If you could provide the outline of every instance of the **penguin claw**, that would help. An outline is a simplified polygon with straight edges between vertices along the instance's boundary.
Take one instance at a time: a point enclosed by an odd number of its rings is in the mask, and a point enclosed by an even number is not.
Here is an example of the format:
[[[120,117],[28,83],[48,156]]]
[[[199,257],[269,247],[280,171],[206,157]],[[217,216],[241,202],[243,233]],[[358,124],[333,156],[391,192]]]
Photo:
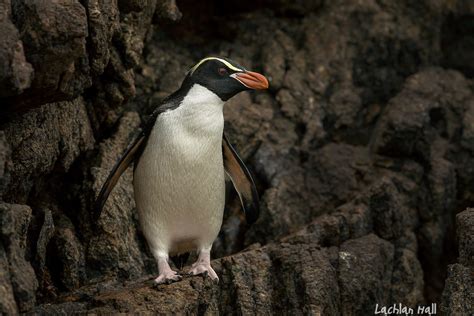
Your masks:
[[[219,282],[219,279],[216,273],[213,269],[209,264],[201,264],[203,263],[199,264],[193,265],[191,269],[188,273],[188,274],[193,276],[198,275],[203,275],[203,277],[208,277],[213,281]]]
[[[174,282],[179,281],[182,279],[182,276],[177,273],[176,271],[171,270],[162,273],[154,280],[156,284],[170,284]]]

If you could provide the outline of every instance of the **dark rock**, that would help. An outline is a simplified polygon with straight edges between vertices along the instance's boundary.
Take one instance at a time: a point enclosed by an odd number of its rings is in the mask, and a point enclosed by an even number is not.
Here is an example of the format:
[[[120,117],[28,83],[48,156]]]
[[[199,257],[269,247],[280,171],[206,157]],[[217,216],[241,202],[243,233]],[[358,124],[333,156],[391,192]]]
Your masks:
[[[433,141],[437,135],[449,139],[453,139],[461,129],[462,117],[473,91],[469,87],[469,83],[460,73],[453,71],[447,71],[437,68],[432,68],[419,73],[409,78],[400,94],[399,94],[389,102],[389,106],[379,121],[373,139],[373,150],[381,154],[397,157],[403,156],[414,157],[428,161],[432,152],[437,152],[431,147],[437,143]]]
[[[55,304],[46,304],[38,306],[34,311],[34,314],[39,315],[64,315],[84,313],[88,310],[84,307],[86,307],[87,303],[73,302],[65,302],[67,303]]]
[[[474,269],[474,266],[474,209],[470,208],[460,213],[456,217],[456,222],[457,230],[459,245],[459,263]]]
[[[136,277],[144,273],[145,266],[144,262],[147,253],[142,241],[137,234],[137,221],[133,196],[132,179],[132,171],[130,167],[122,176],[105,205],[97,224],[100,230],[94,230],[88,241],[86,259],[93,278],[99,271],[103,274],[117,274],[123,277]],[[140,119],[137,113],[128,112],[121,119],[117,130],[113,137],[106,140],[99,145],[97,164],[91,167],[93,182],[92,186],[94,194],[98,195],[101,187],[115,163],[127,146],[129,141],[140,125]],[[90,214],[91,205],[86,205],[83,210],[82,227],[91,227],[94,223],[90,223]]]
[[[474,236],[473,232],[474,210],[470,208],[456,215],[457,232],[459,245],[459,263],[453,264],[448,267],[448,272],[445,287],[443,292],[442,311],[447,315],[455,315],[470,314],[474,308],[473,304],[474,300],[474,267],[473,252]]]
[[[35,294],[38,284],[34,271],[29,262],[25,260],[26,240],[28,227],[31,217],[31,210],[28,206],[2,203],[0,206],[0,238],[2,242],[4,251],[3,256],[3,263],[9,262],[4,273],[9,270],[10,279],[7,283],[7,296],[10,282],[19,312],[26,312],[30,310],[35,306],[36,300]],[[3,308],[7,310],[12,310],[12,305],[15,306],[14,302],[6,303]]]
[[[40,216],[42,221],[38,237],[36,243],[36,252],[34,260],[33,266],[35,270],[39,285],[40,290],[46,290],[50,287],[51,279],[50,272],[46,266],[50,253],[48,253],[48,246],[54,233],[55,229],[51,210],[45,209],[40,213],[44,213]]]
[[[473,8],[469,1],[420,1],[416,3],[381,1],[239,1],[178,1],[145,1],[6,2],[0,14],[2,29],[0,84],[2,110],[0,131],[0,190],[3,201],[30,205],[34,214],[26,216],[30,228],[2,226],[0,242],[0,283],[4,281],[0,313],[33,312],[40,314],[100,313],[277,314],[372,314],[376,305],[400,302],[408,306],[442,301],[440,296],[447,276],[442,302],[445,313],[460,314],[472,311],[470,212],[458,215],[459,261],[448,268],[455,261],[454,214],[474,201],[473,84],[468,63],[471,50],[469,27]],[[268,92],[242,93],[225,107],[226,133],[254,174],[262,203],[261,218],[250,228],[244,223],[237,197],[231,192],[222,233],[215,247],[213,264],[221,279],[219,285],[196,276],[168,286],[152,287],[151,277],[156,277],[156,266],[138,229],[134,207],[131,170],[127,170],[108,200],[98,224],[93,222],[92,204],[110,170],[144,117],[165,97],[178,88],[188,69],[199,59],[209,54],[231,57],[249,69],[262,72],[271,80]],[[34,287],[10,268],[9,236],[28,237],[20,257],[31,260],[40,283],[34,308]],[[22,275],[37,282],[31,269]],[[30,264],[23,259],[18,268]],[[439,67],[456,67],[458,71]]]
[[[2,98],[17,95],[21,93],[26,89],[30,87],[33,76],[33,68],[29,62],[28,63],[25,57],[23,43],[21,42],[19,33],[16,27],[11,21],[11,1],[3,1],[0,13],[0,31],[2,40],[0,44],[0,57],[2,55],[0,71],[0,98]]]
[[[416,221],[408,219],[409,211],[404,208],[403,202],[403,198],[393,183],[389,178],[382,178],[381,181],[377,182],[371,189],[369,197],[369,206],[373,217],[374,229],[378,236],[386,240],[397,240],[405,233],[405,229],[415,229],[416,225]]]
[[[166,20],[170,21],[175,22],[179,21],[182,17],[182,14],[176,4],[176,0],[159,0],[157,4],[157,8],[156,9],[154,18],[154,22],[158,22],[162,20]]]
[[[472,60],[474,57],[474,36],[472,35],[474,30],[472,22],[472,14],[474,11],[474,7],[470,1],[460,1],[457,5],[461,8],[458,14],[451,14],[444,22],[442,28],[442,36],[441,47],[443,51],[443,56],[442,63],[444,67],[456,69],[462,72],[467,76],[472,78],[474,75],[474,67],[472,64]]]
[[[233,145],[239,149],[239,154],[245,160],[253,154],[260,144],[262,140],[268,132],[270,126],[269,121],[271,121],[273,115],[273,111],[270,103],[260,102],[262,103],[253,102],[248,94],[240,94],[227,102],[224,111],[224,115],[226,122],[225,130],[227,134],[231,135],[230,140]]]
[[[422,304],[424,300],[423,294],[424,289],[423,270],[415,251],[406,248],[396,251],[393,266],[394,268],[392,276],[391,296],[389,302],[399,302],[406,306],[416,306]]]
[[[113,34],[119,30],[119,12],[115,3],[110,1],[87,1],[85,7],[87,11],[89,27],[90,58],[91,74],[95,76],[102,74],[110,59],[110,54],[109,47],[111,46]]]
[[[448,267],[448,275],[443,294],[442,311],[447,315],[467,315],[471,313],[474,307],[472,302],[474,301],[474,280],[472,268],[458,264],[453,264]]]
[[[2,198],[3,192],[7,189],[10,179],[9,169],[11,169],[10,153],[10,147],[6,139],[4,131],[0,131],[0,199]]]
[[[58,256],[54,259],[54,263],[51,259],[48,264],[55,269],[51,271],[60,283],[61,286],[67,290],[72,290],[77,288],[85,282],[86,278],[86,267],[84,247],[78,239],[77,234],[74,227],[68,218],[61,216],[56,224],[56,230],[52,240],[52,252]]]
[[[43,106],[24,115],[16,117],[2,127],[12,151],[11,159],[14,163],[11,169],[11,179],[6,199],[25,202],[37,178],[57,170],[68,171],[74,161],[81,152],[92,148],[94,140],[86,109],[82,97],[71,101],[67,101]]]
[[[7,315],[16,314],[18,313],[18,307],[15,298],[14,293],[11,282],[11,277],[9,269],[9,264],[6,252],[2,244],[0,244],[0,282],[2,285],[0,288],[0,312]]]
[[[118,2],[120,11],[126,14],[126,13],[135,12],[139,12],[143,10],[146,6],[146,1],[144,0],[133,0],[129,1],[123,0],[119,0]]]
[[[380,305],[388,305],[389,301],[389,290],[391,282],[393,265],[393,245],[373,235],[356,239],[350,240],[341,245],[339,252],[339,266],[338,283],[342,285],[340,290],[341,300],[341,310],[342,314],[370,314],[375,310],[374,301]]]
[[[12,19],[18,29],[24,48],[27,61],[34,67],[34,78],[28,90],[24,92],[23,96],[7,99],[9,103],[17,108],[26,108],[32,105],[37,105],[49,102],[60,101],[74,98],[92,83],[89,74],[89,64],[86,52],[86,39],[88,35],[86,11],[78,1],[66,2],[54,2],[42,1],[24,2],[12,1]]]
[[[36,260],[39,264],[40,271],[45,268],[47,252],[47,247],[54,233],[55,228],[51,211],[46,209],[44,212],[44,218],[36,246]]]

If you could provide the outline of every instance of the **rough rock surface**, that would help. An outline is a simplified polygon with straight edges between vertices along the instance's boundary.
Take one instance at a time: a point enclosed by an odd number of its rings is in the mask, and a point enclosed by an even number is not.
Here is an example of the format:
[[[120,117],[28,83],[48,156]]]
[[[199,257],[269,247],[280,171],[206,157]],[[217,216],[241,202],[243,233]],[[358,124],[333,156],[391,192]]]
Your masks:
[[[446,314],[472,314],[473,224],[472,208],[460,213],[474,202],[474,101],[472,24],[474,9],[469,0],[404,2],[382,1],[201,1],[199,6],[191,0],[107,1],[0,1],[0,313],[68,314],[75,312],[99,314],[123,313],[274,314],[283,310],[293,314],[366,315],[374,312],[375,305],[403,304],[412,307],[437,301]],[[111,195],[97,224],[93,222],[92,205],[103,181],[145,115],[177,87],[192,64],[209,53],[232,57],[248,68],[264,73],[270,79],[270,91],[240,94],[225,105],[226,131],[255,176],[262,203],[261,218],[250,228],[244,223],[236,195],[230,189],[224,223],[213,250],[213,265],[220,278],[219,285],[195,276],[170,285],[154,286],[151,281],[157,270],[139,229],[134,208],[131,169],[126,172]]]
[[[29,223],[30,223],[32,210],[27,206],[2,203],[0,206],[0,234],[2,241],[0,252],[2,264],[1,269],[2,281],[2,291],[3,293],[0,306],[2,313],[11,314],[30,311],[35,305],[36,301],[35,292],[38,286],[34,271],[30,263],[26,257],[27,246],[26,242]]]
[[[474,309],[474,221],[474,209],[470,208],[456,215],[457,232],[459,245],[459,256],[458,263],[453,264],[448,266],[448,275],[443,293],[442,310],[447,315],[469,315]]]

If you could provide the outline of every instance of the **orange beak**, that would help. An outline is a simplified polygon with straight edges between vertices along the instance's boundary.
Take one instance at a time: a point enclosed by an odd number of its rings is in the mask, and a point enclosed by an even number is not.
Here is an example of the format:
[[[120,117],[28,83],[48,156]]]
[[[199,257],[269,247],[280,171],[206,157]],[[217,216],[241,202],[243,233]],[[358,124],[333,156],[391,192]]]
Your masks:
[[[252,89],[259,90],[267,89],[269,86],[268,79],[267,81],[266,77],[258,73],[249,71],[244,72],[232,74],[231,76],[238,81],[248,88]]]

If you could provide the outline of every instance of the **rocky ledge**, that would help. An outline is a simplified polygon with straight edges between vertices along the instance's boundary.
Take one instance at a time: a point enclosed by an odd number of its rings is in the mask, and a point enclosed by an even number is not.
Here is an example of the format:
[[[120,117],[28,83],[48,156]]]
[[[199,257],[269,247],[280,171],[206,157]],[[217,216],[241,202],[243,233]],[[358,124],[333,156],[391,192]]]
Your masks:
[[[138,313],[176,313],[205,314],[224,313],[354,315],[373,314],[376,304],[414,306],[436,303],[445,314],[466,315],[473,311],[473,212],[474,192],[474,44],[473,32],[474,8],[469,0],[400,2],[380,1],[228,1],[224,2],[183,0],[115,1],[0,1],[0,314]],[[103,181],[145,114],[179,85],[187,70],[199,59],[210,54],[224,55],[265,74],[271,82],[269,92],[239,95],[225,105],[226,132],[255,175],[262,205],[261,218],[251,227],[245,225],[235,193],[229,191],[224,224],[213,251],[213,265],[221,280],[217,284],[200,277],[189,277],[170,285],[153,286],[156,268],[137,223],[129,169],[110,197],[98,223],[92,222],[91,207]]]

